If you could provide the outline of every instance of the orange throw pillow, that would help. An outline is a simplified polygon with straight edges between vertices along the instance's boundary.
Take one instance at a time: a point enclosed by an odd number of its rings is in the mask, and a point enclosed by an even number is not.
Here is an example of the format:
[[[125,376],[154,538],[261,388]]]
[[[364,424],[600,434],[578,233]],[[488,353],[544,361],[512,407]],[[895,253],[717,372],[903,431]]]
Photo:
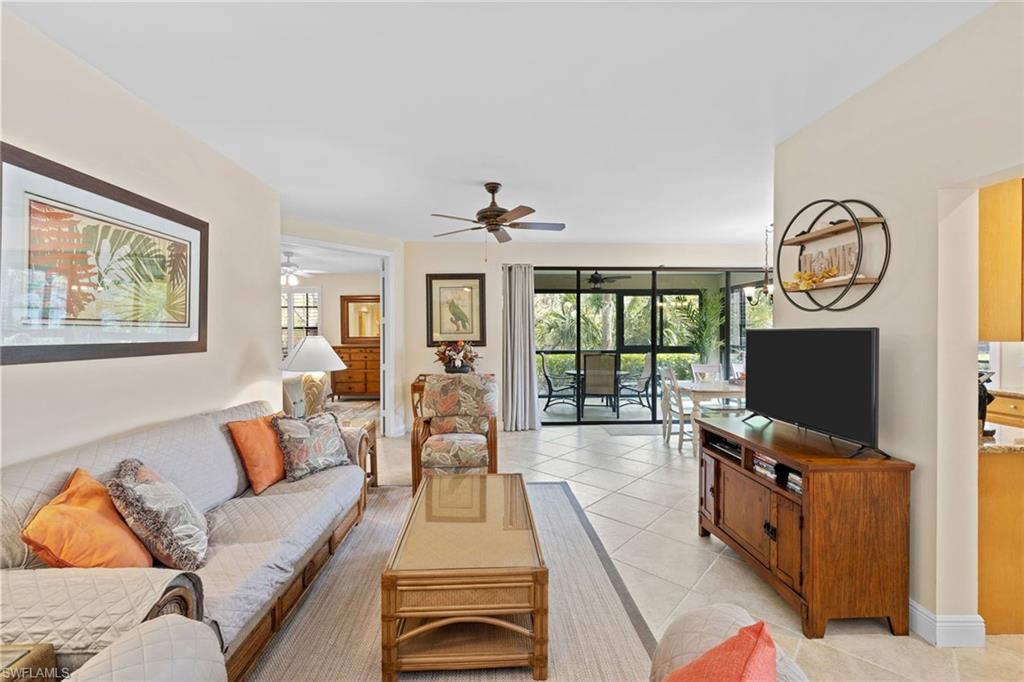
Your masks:
[[[738,633],[684,666],[670,673],[663,682],[704,682],[711,680],[718,682],[774,682],[776,678],[776,652],[774,643],[763,621],[740,629]]]
[[[254,494],[258,495],[271,485],[285,478],[284,457],[279,444],[278,437],[271,424],[274,414],[254,419],[226,423],[241,459]]]
[[[106,487],[97,481],[86,470],[78,468],[71,476],[60,493],[46,505],[39,510],[21,534],[22,540],[48,565],[55,568],[76,567],[81,568],[104,567],[109,568],[152,567],[152,555],[126,524],[115,508]]]

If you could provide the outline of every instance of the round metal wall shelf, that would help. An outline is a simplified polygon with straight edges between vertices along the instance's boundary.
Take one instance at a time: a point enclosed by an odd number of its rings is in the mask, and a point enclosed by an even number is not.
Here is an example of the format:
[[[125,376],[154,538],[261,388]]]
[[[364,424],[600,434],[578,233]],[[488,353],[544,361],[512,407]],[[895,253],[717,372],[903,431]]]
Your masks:
[[[865,201],[854,199],[820,199],[811,202],[799,210],[788,223],[781,237],[775,259],[777,277],[781,280],[781,266],[784,249],[798,248],[797,259],[798,263],[810,243],[851,232],[856,234],[857,252],[856,261],[852,273],[841,279],[807,290],[779,286],[783,294],[795,307],[808,312],[826,311],[839,312],[849,310],[861,304],[873,294],[883,279],[889,264],[891,252],[891,236],[887,221],[875,206]],[[864,229],[878,227],[884,236],[884,256],[877,275],[869,276],[861,274],[864,257]],[[790,237],[790,233],[800,218],[813,209],[819,210],[807,227]],[[833,209],[838,209],[845,219],[834,221],[819,227],[818,222]],[[824,302],[818,298],[822,290],[842,288],[841,292],[829,301]],[[793,294],[806,295],[806,300],[802,302],[795,300]],[[851,291],[860,296],[851,301],[846,298]],[[872,214],[868,216],[859,215],[856,209]]]

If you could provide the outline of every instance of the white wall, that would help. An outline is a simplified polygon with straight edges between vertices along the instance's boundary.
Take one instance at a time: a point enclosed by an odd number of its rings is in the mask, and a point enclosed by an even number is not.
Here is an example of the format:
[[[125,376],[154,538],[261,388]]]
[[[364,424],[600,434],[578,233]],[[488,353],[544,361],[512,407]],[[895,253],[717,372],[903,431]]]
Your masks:
[[[976,327],[976,271],[966,261],[976,257],[977,249],[956,248],[970,242],[970,235],[940,228],[940,191],[974,186],[1024,162],[1024,108],[1022,104],[1024,6],[1008,2],[992,8],[776,147],[775,171],[775,225],[783,227],[802,205],[817,198],[861,198],[876,204],[887,217],[893,232],[892,260],[885,281],[870,300],[848,313],[802,313],[777,296],[774,321],[778,327],[875,326],[881,329],[880,444],[884,450],[918,465],[912,476],[911,598],[938,614],[976,614],[976,501],[972,492],[976,470],[976,439],[967,437],[975,417],[963,395],[953,394],[969,385],[977,364],[973,346],[951,336],[941,350],[937,337],[948,330],[953,317],[973,331]],[[940,489],[940,468],[953,457],[975,472],[956,470],[966,477]],[[947,224],[969,230],[969,220],[953,215],[962,204],[945,195]]]
[[[312,286],[321,288],[320,333],[333,345],[341,345],[341,317],[340,296],[369,295],[380,295],[380,275],[376,273],[328,273],[301,279],[300,286]]]
[[[203,353],[0,367],[0,449],[5,465],[147,424],[258,398],[280,404],[278,313],[279,202],[276,192],[164,118],[121,87],[10,14],[2,14],[2,118],[3,140],[209,222],[209,294],[208,351]]]
[[[426,344],[426,275],[441,273],[485,273],[487,345],[479,349],[483,356],[478,367],[480,371],[496,373],[500,381],[502,349],[501,328],[502,295],[501,264],[524,263],[539,266],[589,266],[604,269],[629,266],[642,267],[757,267],[763,266],[763,245],[604,244],[561,244],[554,246],[540,242],[513,241],[502,245],[489,244],[485,255],[483,244],[438,240],[429,242],[406,242],[405,247],[405,309],[406,386],[421,372],[440,372],[440,366],[434,363],[434,350]]]

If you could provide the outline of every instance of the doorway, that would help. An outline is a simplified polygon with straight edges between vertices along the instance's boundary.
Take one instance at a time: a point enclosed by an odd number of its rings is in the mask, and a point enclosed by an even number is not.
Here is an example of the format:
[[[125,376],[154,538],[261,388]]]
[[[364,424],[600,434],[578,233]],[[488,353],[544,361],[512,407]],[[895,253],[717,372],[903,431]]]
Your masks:
[[[345,420],[355,422],[376,421],[378,434],[385,435],[395,428],[393,399],[388,384],[394,347],[388,344],[390,256],[384,253],[292,237],[282,237],[281,337],[283,357],[304,337],[315,335],[324,337],[338,356],[345,368],[332,371],[327,379],[327,398],[331,410]]]

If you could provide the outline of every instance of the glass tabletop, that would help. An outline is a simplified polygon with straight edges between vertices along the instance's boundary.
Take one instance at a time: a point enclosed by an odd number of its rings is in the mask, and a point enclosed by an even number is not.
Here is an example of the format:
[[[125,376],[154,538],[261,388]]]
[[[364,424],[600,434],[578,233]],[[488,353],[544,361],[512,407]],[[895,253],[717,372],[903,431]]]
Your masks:
[[[540,567],[543,563],[522,478],[519,474],[429,476],[425,478],[388,566],[388,570],[409,570]]]

